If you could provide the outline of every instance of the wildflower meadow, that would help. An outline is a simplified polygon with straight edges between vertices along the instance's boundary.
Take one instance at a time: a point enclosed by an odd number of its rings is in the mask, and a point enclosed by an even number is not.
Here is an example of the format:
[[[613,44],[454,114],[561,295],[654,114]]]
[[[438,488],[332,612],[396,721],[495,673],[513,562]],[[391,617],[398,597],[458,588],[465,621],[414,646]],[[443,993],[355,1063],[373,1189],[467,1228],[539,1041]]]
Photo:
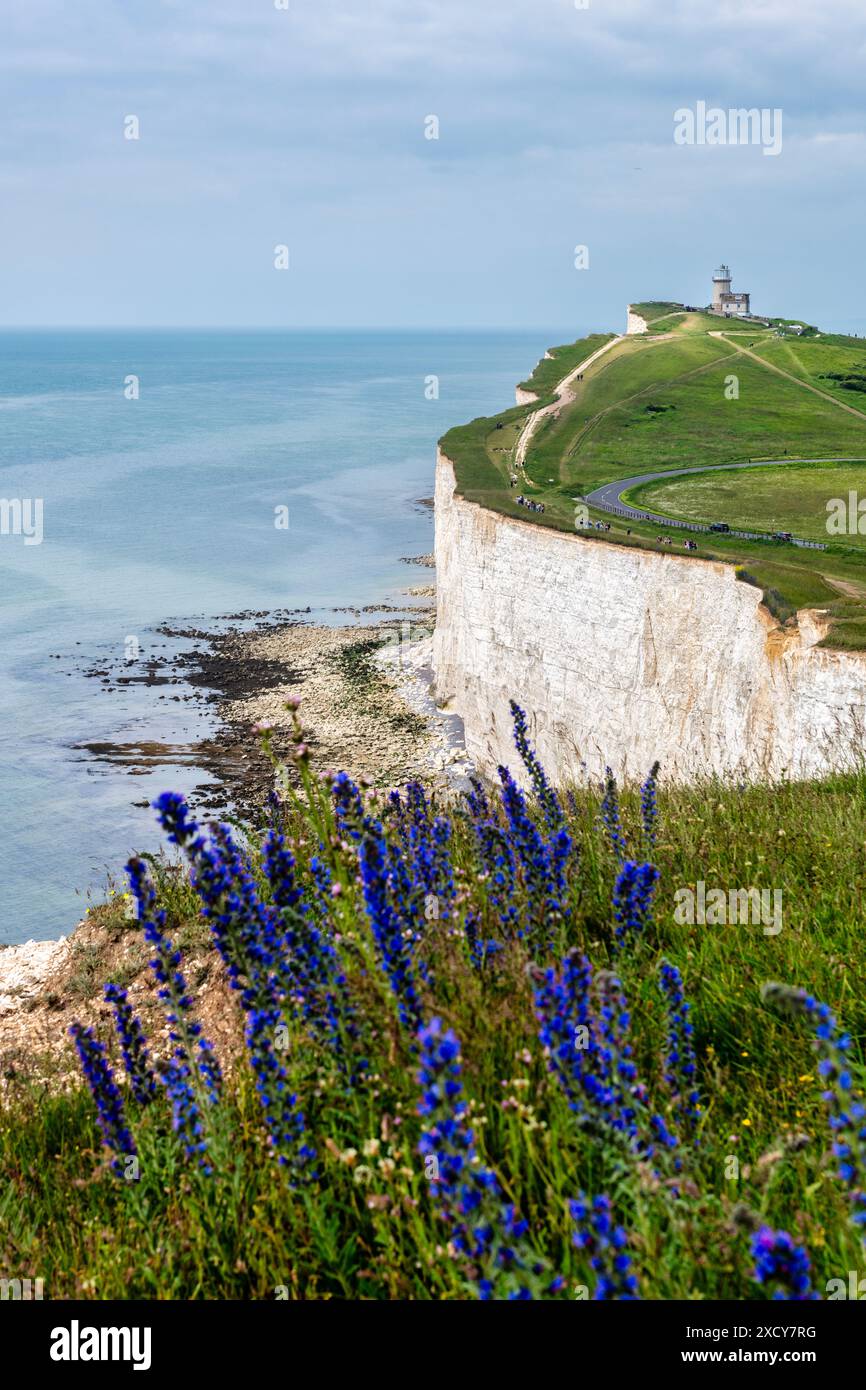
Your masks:
[[[656,765],[639,789],[620,789],[611,771],[602,785],[554,789],[534,751],[527,714],[513,703],[515,766],[436,802],[418,782],[387,793],[317,770],[297,711],[288,777],[264,729],[278,784],[259,825],[199,824],[184,799],[168,792],[154,803],[168,850],[126,866],[135,913],[123,930],[142,934],[167,1031],[165,1047],[147,1036],[121,981],[105,981],[103,1024],[64,1023],[82,1069],[77,1088],[13,1088],[0,1131],[3,1239],[63,1297],[125,1298],[598,1300],[733,1299],[820,1300],[863,1265],[866,1228],[866,1113],[863,1106],[862,889],[866,778],[857,774],[810,786],[666,788]],[[758,924],[678,924],[673,913],[675,891],[700,880],[747,884],[753,874],[785,887],[785,929],[770,936]],[[219,1056],[198,1016],[178,939],[192,931],[207,935],[236,1007],[242,1043],[233,1057]]]

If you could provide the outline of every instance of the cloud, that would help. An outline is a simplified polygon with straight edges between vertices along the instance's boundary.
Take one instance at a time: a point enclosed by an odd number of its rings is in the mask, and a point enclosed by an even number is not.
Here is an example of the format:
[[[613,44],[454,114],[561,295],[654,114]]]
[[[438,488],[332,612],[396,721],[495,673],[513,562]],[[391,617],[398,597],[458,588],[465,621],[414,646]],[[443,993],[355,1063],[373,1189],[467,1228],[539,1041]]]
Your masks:
[[[764,223],[796,218],[805,235],[821,232],[814,191],[854,217],[862,202],[866,14],[859,0],[820,7],[804,0],[669,0],[590,0],[586,11],[560,0],[290,0],[287,12],[264,0],[162,0],[135,7],[124,0],[29,0],[3,16],[0,48],[5,110],[0,125],[0,187],[17,208],[1,231],[0,300],[16,321],[73,321],[91,306],[114,321],[277,322],[407,322],[409,314],[434,313],[439,322],[489,321],[490,306],[549,322],[559,315],[568,248],[591,233],[603,251],[651,256],[673,274],[687,244],[696,258]],[[673,147],[673,112],[702,98],[711,105],[782,107],[786,145],[776,161],[750,149],[700,150]],[[277,288],[270,265],[271,248],[290,239],[307,274]],[[580,302],[599,306],[616,280],[599,272],[581,283]],[[833,236],[840,283],[853,229]],[[133,112],[142,122],[139,142],[123,140],[123,118]],[[434,112],[440,119],[440,140],[424,140],[423,118]],[[516,257],[523,257],[519,289],[507,281]]]

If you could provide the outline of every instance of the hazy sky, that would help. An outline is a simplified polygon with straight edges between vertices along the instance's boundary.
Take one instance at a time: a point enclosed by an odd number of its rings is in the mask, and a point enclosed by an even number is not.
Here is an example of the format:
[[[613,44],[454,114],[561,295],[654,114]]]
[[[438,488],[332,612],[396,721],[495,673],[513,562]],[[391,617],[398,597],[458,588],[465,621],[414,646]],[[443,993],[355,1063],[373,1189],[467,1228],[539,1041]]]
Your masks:
[[[627,301],[650,297],[707,302],[713,266],[726,259],[757,310],[805,317],[829,327],[866,332],[860,263],[866,223],[866,4],[858,0],[593,0],[582,10],[571,0],[287,0],[288,10],[264,0],[0,0],[0,322],[7,324],[192,324],[620,327]],[[777,158],[752,145],[675,145],[674,111],[703,101],[712,106],[782,109],[784,145]],[[290,270],[273,268],[277,244],[289,246]],[[574,246],[588,246],[589,269],[574,269]],[[124,139],[124,119],[135,115],[141,138]],[[439,120],[439,140],[425,139],[426,117]]]

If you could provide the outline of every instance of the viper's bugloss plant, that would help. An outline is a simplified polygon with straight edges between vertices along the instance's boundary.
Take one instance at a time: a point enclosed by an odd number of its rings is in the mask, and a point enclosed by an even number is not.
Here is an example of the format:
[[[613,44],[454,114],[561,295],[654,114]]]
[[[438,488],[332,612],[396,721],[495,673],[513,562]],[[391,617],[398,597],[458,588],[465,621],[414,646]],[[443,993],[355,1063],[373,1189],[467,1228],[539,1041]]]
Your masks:
[[[453,902],[455,895],[455,885],[451,851],[452,828],[449,820],[444,817],[436,817],[432,825],[432,867],[433,871],[431,891],[437,900],[439,918],[447,922],[453,914]]]
[[[566,868],[570,864],[573,872],[576,868],[574,857],[574,842],[567,828],[565,815],[558,796],[551,786],[529,738],[526,714],[513,699],[510,704],[514,728],[515,746],[528,774],[546,826],[547,836],[546,848],[549,859],[554,901],[565,923],[570,918],[570,909],[567,899]]]
[[[617,863],[618,870],[613,893],[613,907],[616,924],[615,935],[617,947],[622,948],[631,940],[639,939],[651,923],[653,897],[659,874],[654,865],[645,859],[638,859],[634,850],[630,855],[628,840],[623,827],[617,783],[611,768],[606,767],[604,789],[601,805],[601,820]],[[649,855],[654,847],[658,827],[657,783],[659,764],[655,762],[640,790],[641,836],[644,856]]]
[[[620,1136],[635,1157],[652,1158],[657,1140],[666,1148],[676,1148],[677,1139],[660,1116],[647,1110],[647,1089],[638,1080],[629,1037],[630,1016],[619,979],[609,971],[599,972],[596,978],[589,960],[575,949],[566,954],[559,969],[533,970],[534,997],[539,1039],[545,1051],[549,1070],[554,1074],[581,1126],[599,1135]]]
[[[631,1271],[631,1261],[627,1251],[628,1238],[625,1230],[614,1222],[610,1199],[602,1194],[589,1201],[582,1194],[568,1204],[575,1227],[573,1242],[577,1248],[589,1255],[591,1266],[597,1277],[593,1298],[600,1301],[622,1300],[629,1301],[639,1298],[637,1279]]]
[[[128,1001],[128,991],[115,984],[105,984],[104,995],[106,1002],[113,1005],[113,1015],[125,1068],[134,1098],[140,1104],[147,1104],[157,1096],[158,1089],[143,1030]]]
[[[832,1151],[838,1162],[837,1175],[847,1190],[851,1208],[851,1220],[866,1242],[866,1110],[863,1101],[855,1096],[851,1066],[848,1056],[851,1045],[851,1037],[841,1030],[831,1009],[804,990],[772,982],[763,986],[762,997],[786,1013],[806,1018],[815,1031],[815,1045],[819,1055],[818,1072],[825,1084],[822,1098],[826,1106],[833,1140]]]
[[[224,825],[213,825],[210,843],[200,832],[183,799],[170,793],[155,804],[164,826],[188,856],[194,885],[233,988],[239,991],[246,1018],[245,1039],[257,1093],[263,1109],[268,1141],[279,1163],[290,1166],[295,1176],[309,1176],[315,1151],[306,1136],[305,1119],[282,1058],[286,1014],[296,1011],[316,1036],[320,1034],[345,1062],[339,1046],[344,1025],[347,1037],[353,1037],[351,1015],[340,978],[341,973],[330,945],[308,914],[295,878],[295,862],[281,833],[271,828],[265,838],[261,864],[272,891],[272,902],[263,901],[249,863]],[[183,1071],[177,1085],[177,1106],[190,1105]],[[206,1060],[212,1055],[209,1043],[205,1045]]]
[[[394,872],[387,843],[380,829],[365,830],[359,854],[364,901],[382,966],[397,1002],[399,1017],[404,1026],[415,1032],[421,1020],[421,1005],[416,978],[415,933],[407,923],[407,916],[411,919],[413,894],[411,883],[400,879]]]
[[[480,791],[465,794],[470,810],[470,820],[481,862],[481,876],[489,909],[491,927],[505,940],[512,940],[519,932],[519,911],[516,894],[517,882],[516,859],[508,834],[500,822],[492,815],[486,796]]]
[[[613,912],[616,923],[615,934],[616,945],[620,950],[630,942],[643,936],[651,924],[653,896],[660,872],[651,863],[636,863],[627,859],[621,866],[613,889]]]
[[[464,929],[471,965],[477,970],[482,970],[485,966],[490,964],[503,949],[500,943],[492,939],[482,938],[478,914],[470,911],[465,918]]]
[[[165,933],[165,912],[157,906],[155,892],[142,859],[132,859],[126,867],[133,895],[137,899],[139,920],[143,923],[145,939],[154,952],[149,964],[159,986],[158,997],[164,1004],[172,1048],[171,1057],[163,1067],[163,1080],[172,1106],[174,1127],[188,1156],[197,1156],[201,1167],[209,1172],[210,1166],[204,1156],[208,1147],[204,1114],[204,1106],[216,1106],[220,1098],[222,1080],[220,1068],[212,1046],[192,1014],[192,1001],[181,967],[181,956]]]
[[[124,1173],[122,1158],[136,1155],[136,1148],[127,1123],[122,1097],[109,1064],[103,1044],[96,1039],[92,1029],[75,1022],[69,1027],[69,1033],[75,1045],[86,1080],[90,1088],[96,1107],[98,1121],[105,1145],[114,1155],[111,1165],[117,1176]]]
[[[418,1108],[424,1126],[419,1148],[433,1199],[448,1227],[450,1243],[456,1256],[464,1261],[480,1299],[522,1299],[560,1294],[565,1282],[560,1276],[551,1278],[544,1262],[533,1252],[528,1241],[528,1223],[520,1217],[513,1203],[505,1200],[496,1174],[482,1164],[469,1123],[463,1092],[459,1041],[452,1030],[445,1030],[440,1019],[435,1018],[418,1033],[420,1102]]]
[[[247,1013],[245,1040],[250,1063],[254,1073],[256,1090],[263,1108],[268,1141],[279,1164],[290,1167],[295,1178],[309,1180],[317,1175],[312,1165],[317,1151],[307,1140],[305,1118],[296,1094],[291,1090],[289,1080],[279,1055],[282,1017],[278,1009],[251,1008]]]
[[[527,938],[532,947],[543,954],[552,949],[557,931],[567,918],[564,871],[571,843],[566,830],[557,831],[550,842],[546,842],[529,812],[526,799],[506,767],[500,766],[498,770],[502,789],[502,802],[510,833],[510,838],[522,873],[526,898],[526,916],[518,931],[518,937]]]
[[[490,819],[491,813],[489,799],[481,781],[473,775],[470,779],[470,790],[464,792],[465,799],[472,819],[476,821],[485,821]]]
[[[693,1132],[700,1120],[700,1095],[696,1085],[697,1066],[693,1038],[694,1029],[690,1017],[691,1006],[685,998],[681,974],[678,969],[664,959],[660,967],[659,984],[666,1001],[668,1021],[667,1047],[665,1059],[665,1079],[672,1092],[675,1109],[685,1129]]]
[[[558,797],[549,782],[543,767],[529,739],[527,717],[525,711],[512,699],[509,703],[513,721],[515,747],[528,773],[538,802],[542,810],[547,828],[553,834],[565,826],[565,817]]]
[[[225,826],[213,826],[210,840],[202,833],[183,797],[173,793],[164,793],[153,803],[169,841],[182,848],[190,867],[191,881],[201,902],[201,913],[211,930],[216,947],[225,964],[231,987],[241,991],[244,1007],[264,1007],[276,1001],[281,990],[289,986],[288,964],[283,951],[281,923],[276,913],[261,903],[248,869]]]
[[[328,894],[331,879],[326,866],[317,858],[309,867],[318,891],[316,906],[306,903],[297,876],[295,859],[281,832],[271,828],[265,837],[262,852],[262,867],[270,884],[274,903],[282,915],[284,933],[281,949],[286,958],[286,972],[290,985],[290,1004],[314,1037],[324,1040],[338,1066],[353,1076],[355,1066],[354,1045],[359,1035],[354,1009],[349,994],[346,976],[334,944]]]
[[[331,789],[338,831],[345,837],[357,841],[361,838],[366,817],[360,791],[356,783],[345,772],[338,772],[331,781]]]
[[[611,848],[618,862],[622,863],[625,859],[627,851],[627,845],[622,826],[617,784],[612,769],[608,766],[605,770],[604,791],[600,809],[602,823],[606,831]]]
[[[641,817],[645,847],[648,853],[654,848],[656,839],[658,819],[657,786],[660,764],[655,762],[640,789]]]
[[[796,1244],[790,1234],[762,1225],[752,1238],[751,1248],[755,1263],[753,1278],[759,1283],[772,1289],[774,1300],[811,1301],[820,1297],[811,1287],[810,1260],[805,1247]]]

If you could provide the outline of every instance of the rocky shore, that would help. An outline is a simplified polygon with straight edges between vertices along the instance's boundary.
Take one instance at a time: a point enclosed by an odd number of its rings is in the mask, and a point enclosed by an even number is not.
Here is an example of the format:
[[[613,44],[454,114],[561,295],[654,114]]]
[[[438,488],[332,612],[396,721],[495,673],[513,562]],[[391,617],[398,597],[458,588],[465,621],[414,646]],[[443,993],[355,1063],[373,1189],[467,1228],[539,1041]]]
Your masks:
[[[426,611],[406,619],[390,618],[373,626],[314,627],[294,624],[224,639],[223,650],[240,664],[250,660],[285,673],[285,678],[253,693],[226,700],[219,706],[223,728],[215,740],[225,772],[225,790],[231,802],[253,816],[273,783],[272,767],[259,750],[251,729],[262,723],[274,725],[274,750],[289,752],[291,717],[285,706],[289,696],[301,699],[300,713],[314,758],[320,767],[344,771],[375,786],[390,789],[416,777],[441,790],[451,786],[460,775],[463,763],[460,731],[438,713],[427,692],[432,654],[432,616]]]
[[[193,638],[196,646],[177,663],[184,682],[212,707],[217,717],[214,733],[182,751],[190,763],[212,775],[193,800],[200,818],[238,814],[256,823],[275,778],[253,729],[264,722],[272,725],[275,751],[288,750],[291,717],[285,701],[296,697],[314,761],[321,768],[341,769],[383,790],[417,778],[443,793],[465,784],[468,769],[458,722],[438,712],[430,696],[434,588],[428,584],[406,589],[406,606],[381,605],[347,614],[352,620],[336,626],[306,622],[301,614],[272,620],[268,614],[242,615],[254,626],[218,632],[170,633]],[[111,1012],[102,1000],[101,984],[110,978],[123,984],[153,1039],[156,1057],[168,1046],[167,1031],[155,997],[141,932],[122,893],[93,908],[68,936],[56,942],[32,942],[0,948],[0,1092],[38,1081],[55,1089],[77,1081],[79,1072],[66,1031],[74,1018],[108,1031]],[[184,967],[199,1017],[229,1069],[238,1043],[237,1012],[205,928],[184,929]],[[98,744],[96,755],[130,769],[178,762],[177,746]],[[155,680],[177,679],[173,670],[159,672]],[[413,560],[429,567],[430,556]]]

